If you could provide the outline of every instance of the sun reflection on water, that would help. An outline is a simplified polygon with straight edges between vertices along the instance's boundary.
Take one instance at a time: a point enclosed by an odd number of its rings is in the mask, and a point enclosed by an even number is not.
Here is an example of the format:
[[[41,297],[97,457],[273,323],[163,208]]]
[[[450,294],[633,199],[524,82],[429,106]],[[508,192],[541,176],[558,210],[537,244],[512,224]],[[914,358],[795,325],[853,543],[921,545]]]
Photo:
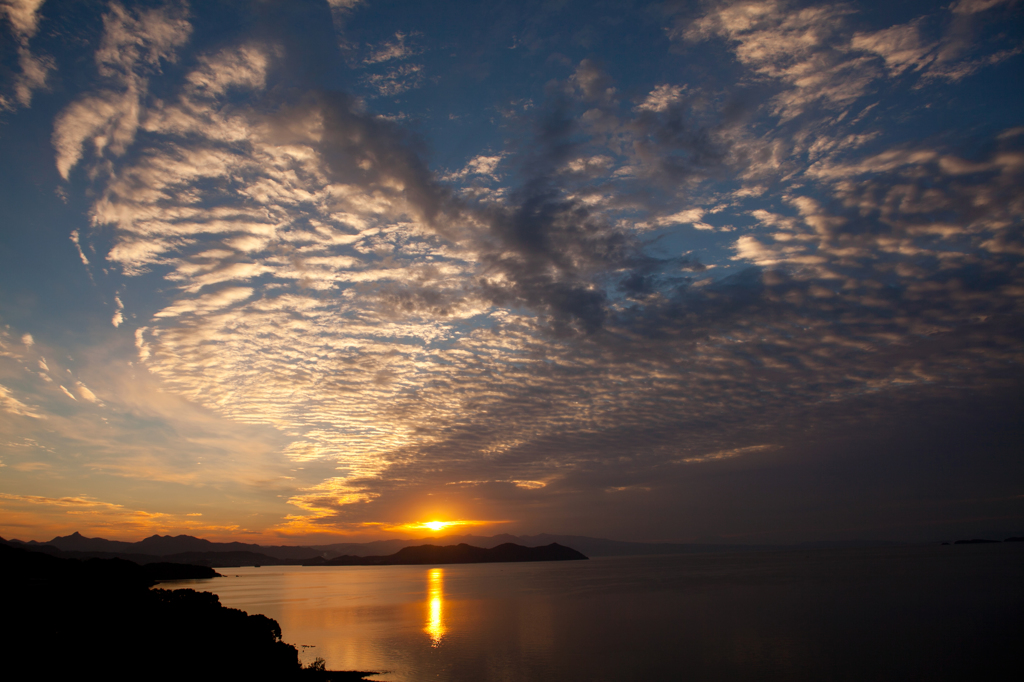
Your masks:
[[[432,647],[439,647],[446,632],[443,619],[443,568],[433,568],[428,571],[428,619],[425,631],[430,637]]]

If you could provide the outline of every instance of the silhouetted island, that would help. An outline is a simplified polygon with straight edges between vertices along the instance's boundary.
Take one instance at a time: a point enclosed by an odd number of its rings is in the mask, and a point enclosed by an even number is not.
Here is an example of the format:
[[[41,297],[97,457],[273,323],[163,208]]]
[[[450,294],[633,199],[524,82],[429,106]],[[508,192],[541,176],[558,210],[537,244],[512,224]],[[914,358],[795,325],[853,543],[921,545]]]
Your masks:
[[[154,563],[143,566],[121,559],[65,559],[10,546],[0,538],[0,579],[4,584],[3,616],[0,620],[0,654],[7,670],[23,664],[33,677],[48,679],[78,679],[89,675],[107,679],[185,680],[190,679],[313,680],[360,680],[373,673],[337,672],[302,667],[295,647],[282,641],[280,625],[271,618],[221,606],[217,595],[186,589],[173,590],[151,589],[159,579],[210,578],[218,575],[212,568],[170,563]]]
[[[471,546],[465,543],[448,546],[424,545],[404,548],[391,555],[385,556],[358,556],[346,555],[327,560],[319,557],[302,563],[307,566],[358,566],[451,564],[585,560],[589,558],[574,549],[554,543],[539,547],[526,547],[511,543],[502,544],[490,549]]]

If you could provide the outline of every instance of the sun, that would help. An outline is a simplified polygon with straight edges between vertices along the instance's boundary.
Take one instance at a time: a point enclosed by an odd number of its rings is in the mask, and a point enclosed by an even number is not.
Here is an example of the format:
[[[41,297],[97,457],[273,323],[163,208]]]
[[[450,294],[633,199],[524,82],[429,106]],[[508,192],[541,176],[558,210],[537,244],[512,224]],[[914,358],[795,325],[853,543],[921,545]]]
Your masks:
[[[486,526],[497,524],[510,523],[510,521],[498,520],[450,520],[446,521],[434,520],[423,522],[413,522],[394,525],[389,525],[377,523],[369,523],[365,524],[384,528],[385,530],[403,532],[427,530],[434,533],[454,528],[480,526]]]

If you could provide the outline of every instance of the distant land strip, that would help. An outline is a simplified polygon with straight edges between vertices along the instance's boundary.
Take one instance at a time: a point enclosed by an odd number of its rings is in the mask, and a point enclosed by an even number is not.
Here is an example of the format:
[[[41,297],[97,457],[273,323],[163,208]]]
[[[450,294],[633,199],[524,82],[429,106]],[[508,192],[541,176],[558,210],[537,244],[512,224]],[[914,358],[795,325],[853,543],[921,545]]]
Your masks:
[[[450,564],[584,560],[589,559],[585,555],[571,548],[554,543],[539,547],[526,547],[511,543],[505,543],[492,548],[481,548],[462,543],[457,545],[445,546],[427,545],[407,547],[389,556],[362,556],[344,555],[327,560],[321,557],[302,563],[307,566],[360,566]]]
[[[899,542],[807,542],[789,545],[723,544],[711,543],[651,543],[611,540],[585,536],[542,534],[530,536],[503,534],[493,536],[461,535],[432,536],[413,539],[395,539],[361,543],[278,546],[235,542],[215,542],[187,535],[154,535],[137,542],[129,542],[86,537],[77,532],[70,535],[56,537],[47,542],[8,540],[0,540],[10,545],[63,558],[85,559],[96,558],[105,559],[122,558],[142,565],[161,562],[200,565],[218,568],[263,565],[324,565],[339,557],[381,557],[393,555],[403,548],[428,544],[447,546],[461,544],[488,549],[510,543],[530,548],[557,544],[572,548],[588,557],[691,554],[854,548],[907,545]],[[999,540],[970,539],[941,544],[985,544]],[[1007,537],[1003,542],[1020,542],[1024,536]]]

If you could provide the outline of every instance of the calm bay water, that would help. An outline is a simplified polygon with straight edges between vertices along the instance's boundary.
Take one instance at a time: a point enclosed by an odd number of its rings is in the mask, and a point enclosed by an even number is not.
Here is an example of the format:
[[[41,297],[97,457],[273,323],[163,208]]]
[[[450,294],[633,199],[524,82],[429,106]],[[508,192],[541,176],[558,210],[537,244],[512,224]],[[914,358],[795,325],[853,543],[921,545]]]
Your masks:
[[[801,551],[594,559],[585,562],[371,567],[276,567],[220,569],[226,578],[165,584],[215,592],[224,605],[266,615],[280,622],[285,640],[300,647],[304,662],[323,656],[329,668],[388,671],[374,679],[404,682],[439,680],[455,682],[681,680],[914,680],[1013,679],[1002,667],[1019,674],[1016,657],[1024,637],[1024,542],[992,545]]]

